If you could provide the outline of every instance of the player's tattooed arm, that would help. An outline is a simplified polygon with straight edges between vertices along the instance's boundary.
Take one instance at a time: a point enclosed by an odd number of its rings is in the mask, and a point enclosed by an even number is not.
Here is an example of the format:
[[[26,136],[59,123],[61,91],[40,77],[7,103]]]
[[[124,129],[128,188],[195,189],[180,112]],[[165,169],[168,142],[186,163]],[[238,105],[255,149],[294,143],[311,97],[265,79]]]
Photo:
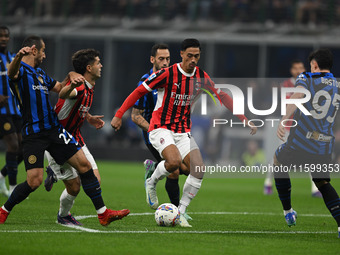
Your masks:
[[[142,113],[145,111],[140,109],[134,108],[132,110],[131,117],[132,121],[142,129],[145,131],[148,131],[149,127],[149,123],[146,121],[142,115]]]

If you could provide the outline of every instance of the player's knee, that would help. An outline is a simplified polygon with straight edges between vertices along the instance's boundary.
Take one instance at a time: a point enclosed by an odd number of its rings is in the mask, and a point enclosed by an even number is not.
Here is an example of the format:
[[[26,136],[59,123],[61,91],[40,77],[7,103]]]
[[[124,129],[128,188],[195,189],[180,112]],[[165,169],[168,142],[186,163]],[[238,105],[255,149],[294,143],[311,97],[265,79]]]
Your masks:
[[[38,177],[28,179],[27,182],[30,187],[34,190],[36,189],[42,184],[43,178],[42,176],[36,176]]]
[[[85,158],[81,159],[78,163],[78,168],[77,170],[81,173],[87,172],[88,170],[92,168],[92,167],[89,161]]]
[[[175,158],[171,158],[169,161],[168,159],[166,163],[167,163],[166,169],[171,172],[173,172],[177,170],[181,165],[181,161],[182,163],[181,159]]]
[[[173,179],[178,179],[179,177],[179,170],[178,169],[176,170],[169,175],[168,178]]]

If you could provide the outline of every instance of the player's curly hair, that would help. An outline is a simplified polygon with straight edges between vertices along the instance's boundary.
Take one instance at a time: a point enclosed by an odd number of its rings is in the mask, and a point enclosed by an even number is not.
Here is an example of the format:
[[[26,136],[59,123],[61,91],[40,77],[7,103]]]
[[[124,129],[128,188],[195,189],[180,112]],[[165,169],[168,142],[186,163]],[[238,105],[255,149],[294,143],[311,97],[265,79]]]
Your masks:
[[[73,54],[72,58],[72,62],[75,72],[76,72],[82,75],[86,72],[86,69],[87,65],[92,65],[95,60],[96,57],[99,57],[100,54],[99,51],[98,51],[94,49],[82,49]]]

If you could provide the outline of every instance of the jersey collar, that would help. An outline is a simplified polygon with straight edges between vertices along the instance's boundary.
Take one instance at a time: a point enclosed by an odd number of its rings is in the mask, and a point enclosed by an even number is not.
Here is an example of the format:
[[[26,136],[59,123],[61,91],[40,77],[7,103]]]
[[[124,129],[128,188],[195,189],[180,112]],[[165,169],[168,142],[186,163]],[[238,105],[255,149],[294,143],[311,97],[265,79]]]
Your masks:
[[[22,65],[28,68],[32,71],[34,72],[37,70],[35,68],[29,65],[24,62],[21,62]]]
[[[180,63],[177,63],[178,68],[183,75],[188,77],[192,77],[195,73],[196,69],[196,66],[195,68],[191,74],[187,73],[181,68]]]
[[[88,88],[92,90],[94,87],[94,86],[90,84],[86,79],[85,82],[85,83]]]

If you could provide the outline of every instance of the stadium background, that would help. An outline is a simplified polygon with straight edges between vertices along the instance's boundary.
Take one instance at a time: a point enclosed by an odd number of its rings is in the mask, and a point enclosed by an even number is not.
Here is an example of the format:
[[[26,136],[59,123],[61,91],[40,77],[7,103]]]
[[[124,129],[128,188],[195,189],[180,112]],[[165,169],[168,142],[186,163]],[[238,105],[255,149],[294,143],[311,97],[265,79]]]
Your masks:
[[[117,108],[134,88],[140,77],[151,68],[149,60],[151,46],[157,42],[169,43],[172,63],[180,62],[180,43],[184,38],[195,37],[202,42],[202,54],[199,65],[214,78],[230,77],[235,78],[288,78],[290,63],[293,59],[302,59],[308,69],[307,57],[311,50],[321,47],[328,47],[333,51],[335,60],[333,72],[338,78],[340,73],[340,30],[338,26],[340,22],[340,0],[323,1],[275,0],[234,0],[230,1],[214,0],[110,0],[106,1],[94,0],[0,0],[0,23],[9,26],[11,33],[9,49],[13,52],[17,52],[24,37],[31,34],[41,35],[45,40],[47,57],[42,66],[50,76],[60,81],[71,68],[70,58],[73,52],[82,48],[94,48],[100,51],[103,65],[102,78],[97,81],[92,114],[105,114],[106,127],[98,132],[85,123],[83,133],[88,146],[97,159],[141,160],[150,155],[143,144],[140,130],[129,119],[130,114],[125,114],[125,123],[122,130],[116,135],[110,126],[110,122]],[[237,160],[245,149],[245,143],[238,143],[238,153],[228,154],[231,160]],[[265,143],[265,136],[258,135],[260,147]],[[1,150],[4,151],[4,146],[1,142]],[[52,101],[57,101],[53,96]]]

